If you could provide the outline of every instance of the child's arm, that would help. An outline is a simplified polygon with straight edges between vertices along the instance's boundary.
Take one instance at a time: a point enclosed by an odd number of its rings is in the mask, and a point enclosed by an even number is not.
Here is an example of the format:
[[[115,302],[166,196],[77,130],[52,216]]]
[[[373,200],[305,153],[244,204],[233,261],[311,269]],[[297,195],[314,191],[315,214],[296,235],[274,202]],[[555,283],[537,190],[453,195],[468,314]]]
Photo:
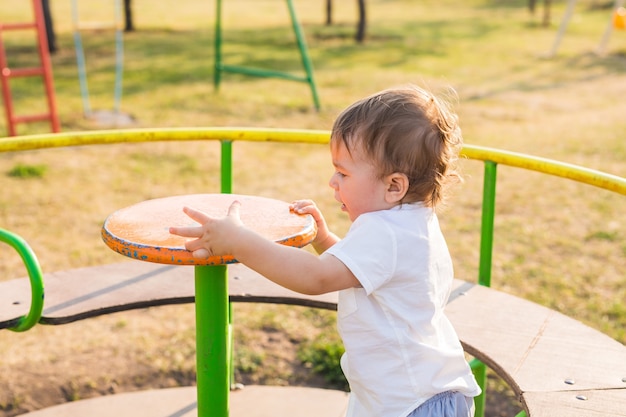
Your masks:
[[[188,241],[185,246],[197,259],[215,255],[232,255],[240,262],[278,284],[294,291],[306,294],[318,294],[360,286],[358,281],[347,267],[335,257],[330,255],[316,256],[309,252],[292,247],[281,245],[271,241],[244,226],[240,219],[239,211],[241,203],[236,201],[230,206],[227,217],[221,218],[213,218],[199,211],[186,207],[183,212],[202,225],[195,227],[171,227],[169,233],[197,239]]]

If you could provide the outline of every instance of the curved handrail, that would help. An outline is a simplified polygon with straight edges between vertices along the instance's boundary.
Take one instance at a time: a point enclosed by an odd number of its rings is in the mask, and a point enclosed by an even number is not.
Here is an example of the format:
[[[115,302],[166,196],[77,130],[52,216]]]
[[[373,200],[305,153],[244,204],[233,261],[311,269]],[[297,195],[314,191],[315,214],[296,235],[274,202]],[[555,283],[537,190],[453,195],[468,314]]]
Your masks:
[[[0,153],[59,147],[127,143],[170,141],[191,141],[204,140],[274,142],[285,142],[323,144],[329,143],[330,131],[319,130],[254,128],[236,127],[215,128],[184,128],[132,129],[71,132],[0,138]],[[461,154],[470,159],[489,161],[499,164],[528,169],[592,185],[626,195],[626,179],[599,171],[550,159],[474,145],[465,144]]]
[[[537,157],[525,154],[472,145],[465,145],[462,151],[462,155],[468,158],[473,159],[493,162],[499,164],[531,170],[577,181],[626,195],[626,179],[618,176],[591,169],[586,168],[576,165],[545,158]]]
[[[38,260],[32,249],[24,239],[17,235],[4,229],[0,229],[0,241],[4,242],[15,249],[21,257],[27,270],[31,285],[31,304],[28,314],[19,318],[16,325],[8,329],[17,332],[22,332],[30,329],[38,322],[42,315],[44,300],[44,289],[42,273]]]
[[[291,142],[324,144],[329,142],[330,132],[321,130],[278,129],[234,127],[232,128],[174,128],[109,130],[77,132],[10,137],[0,139],[0,152],[8,152],[60,147],[122,143],[156,142],[163,141],[186,141],[209,140],[274,142]]]

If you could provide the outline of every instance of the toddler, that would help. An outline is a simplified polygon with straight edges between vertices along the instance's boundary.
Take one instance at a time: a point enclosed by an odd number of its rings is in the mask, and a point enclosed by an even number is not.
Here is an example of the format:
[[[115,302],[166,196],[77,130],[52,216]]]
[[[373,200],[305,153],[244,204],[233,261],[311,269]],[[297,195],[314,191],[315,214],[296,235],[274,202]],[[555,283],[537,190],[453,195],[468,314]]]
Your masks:
[[[300,293],[315,294],[338,291],[338,329],[346,349],[340,363],[351,390],[347,417],[377,417],[474,416],[473,398],[481,392],[464,357],[464,353],[455,331],[444,312],[453,280],[452,262],[434,209],[442,200],[447,182],[458,177],[455,164],[463,141],[456,117],[441,100],[415,85],[383,91],[354,103],[339,115],[331,131],[330,150],[335,171],[329,182],[337,201],[353,223],[343,240],[331,232],[317,206],[310,199],[292,202],[293,212],[313,215],[319,231],[312,244],[318,255],[269,241],[244,226],[239,217],[240,202],[233,202],[225,218],[214,218],[191,208],[184,208],[185,213],[201,225],[197,227],[171,227],[171,233],[196,239],[187,242],[186,247],[197,258],[227,254],[278,284]]]

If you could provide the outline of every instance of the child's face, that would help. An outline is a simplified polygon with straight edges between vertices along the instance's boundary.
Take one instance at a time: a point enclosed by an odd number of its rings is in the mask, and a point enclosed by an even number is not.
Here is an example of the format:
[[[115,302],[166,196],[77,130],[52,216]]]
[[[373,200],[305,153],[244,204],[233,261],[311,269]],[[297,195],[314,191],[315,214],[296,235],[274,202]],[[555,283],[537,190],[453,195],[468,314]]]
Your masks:
[[[349,153],[343,142],[339,141],[331,146],[331,154],[335,172],[328,183],[335,190],[335,199],[342,204],[341,209],[348,213],[350,220],[354,221],[358,216],[364,213],[386,209],[392,207],[385,200],[386,185],[383,180],[379,179],[375,168],[371,161],[367,160],[360,146],[356,146]]]

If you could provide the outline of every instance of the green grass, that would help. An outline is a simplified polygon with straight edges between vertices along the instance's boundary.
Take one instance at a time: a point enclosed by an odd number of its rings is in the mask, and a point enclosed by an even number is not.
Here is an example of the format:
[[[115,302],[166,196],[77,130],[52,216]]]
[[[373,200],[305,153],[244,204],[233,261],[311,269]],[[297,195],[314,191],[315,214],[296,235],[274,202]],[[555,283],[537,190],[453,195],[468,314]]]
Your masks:
[[[319,334],[315,339],[307,341],[300,346],[298,352],[298,359],[301,361],[314,372],[323,375],[329,386],[347,391],[349,391],[349,387],[345,377],[340,367],[340,361],[341,357],[345,351],[341,340],[335,332]]]
[[[353,41],[356,17],[355,2],[335,1],[334,26],[324,26],[323,2],[295,1],[306,34],[323,109],[316,113],[307,84],[226,74],[218,92],[213,87],[213,6],[204,0],[162,1],[134,0],[137,32],[125,34],[124,88],[121,109],[136,118],[136,127],[229,126],[329,129],[338,112],[353,101],[385,87],[412,82],[443,92],[452,86],[458,94],[457,108],[466,142],[547,157],[623,176],[626,172],[626,32],[614,31],[604,56],[594,54],[611,13],[591,0],[579,2],[556,56],[550,60],[542,56],[552,47],[565,3],[552,4],[552,26],[540,26],[540,9],[531,17],[524,1],[445,1],[369,0],[367,39],[362,45]],[[103,219],[116,209],[148,198],[219,190],[219,148],[216,143],[163,143],[83,147],[0,154],[0,226],[22,235],[34,247],[45,272],[123,260],[102,245],[99,234]],[[554,308],[582,321],[625,343],[626,202],[623,196],[566,180],[499,166],[493,286]],[[234,191],[288,200],[305,197],[316,199],[334,230],[340,235],[347,231],[348,221],[337,207],[327,182],[332,169],[325,146],[235,143]],[[250,65],[302,72],[284,4],[278,0],[233,0],[224,3],[224,59],[228,64]],[[440,217],[454,260],[457,277],[476,281],[482,178],[482,164],[468,160],[462,164],[466,178]],[[63,131],[103,128],[84,118],[72,39],[70,1],[52,3],[60,50],[53,58],[57,103]],[[316,353],[319,329],[332,329],[333,320],[307,311],[238,306],[239,340],[253,346],[260,330],[267,330],[311,349],[305,356]],[[84,34],[92,109],[110,109],[113,105],[114,67],[113,34]],[[171,365],[181,373],[194,367],[188,356],[174,357],[166,346],[147,347],[147,334],[135,336],[130,326],[104,332],[101,339],[124,345],[142,365],[159,358],[157,373]],[[41,84],[34,79],[18,79],[12,89],[19,114],[44,109]],[[239,364],[241,372],[267,372],[262,381],[289,381],[289,371],[266,365],[273,359],[253,350],[242,351]],[[31,36],[14,34],[4,40],[12,60],[30,66],[34,55]],[[0,280],[25,275],[18,255],[0,249]],[[6,20],[28,18],[29,2],[1,3],[0,14]],[[15,337],[0,333],[0,359],[21,346]],[[44,122],[19,126],[20,134],[45,133],[50,129]],[[166,344],[172,334],[154,325],[151,335]],[[24,336],[41,339],[49,336],[39,328]],[[332,356],[333,343],[320,346]],[[94,10],[94,16],[104,16],[104,10]],[[7,131],[2,118],[0,132]]]
[[[11,169],[7,172],[7,176],[11,177],[27,179],[25,178],[39,178],[43,177],[47,169],[46,165],[28,165],[18,164]]]

